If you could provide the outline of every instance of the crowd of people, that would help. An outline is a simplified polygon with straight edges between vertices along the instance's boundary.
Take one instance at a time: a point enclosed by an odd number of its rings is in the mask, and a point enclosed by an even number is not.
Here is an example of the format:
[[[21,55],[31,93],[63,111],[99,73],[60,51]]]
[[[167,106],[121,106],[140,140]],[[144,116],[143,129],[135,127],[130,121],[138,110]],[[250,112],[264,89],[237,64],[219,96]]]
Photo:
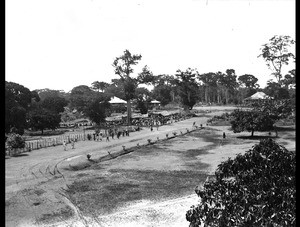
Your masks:
[[[156,113],[148,114],[148,117],[137,117],[133,118],[131,122],[131,126],[126,126],[126,119],[111,121],[107,121],[101,126],[102,130],[96,128],[94,133],[87,133],[87,139],[91,141],[104,141],[108,142],[112,139],[119,139],[122,137],[129,136],[131,132],[136,131],[140,131],[142,127],[146,127],[153,131],[153,128],[159,129],[159,127],[165,125],[184,120],[192,116],[192,115],[183,114],[179,112],[178,113],[174,113],[166,115],[160,113]],[[63,141],[64,150],[67,150],[67,141]],[[71,140],[73,141],[68,141],[72,145],[72,149],[74,149],[75,140]]]

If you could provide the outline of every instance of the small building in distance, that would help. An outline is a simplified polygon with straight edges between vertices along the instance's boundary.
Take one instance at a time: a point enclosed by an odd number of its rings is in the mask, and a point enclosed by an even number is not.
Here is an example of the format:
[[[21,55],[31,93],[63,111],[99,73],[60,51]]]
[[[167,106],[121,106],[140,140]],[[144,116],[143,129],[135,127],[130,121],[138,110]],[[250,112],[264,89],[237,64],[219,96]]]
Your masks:
[[[160,107],[160,101],[154,100],[152,100],[149,104],[150,109],[156,109]]]
[[[257,92],[251,96],[244,99],[243,101],[244,103],[248,103],[252,101],[256,101],[269,99],[273,99],[273,98],[267,95],[263,92]]]
[[[111,105],[112,114],[113,113],[122,113],[122,115],[125,111],[126,113],[127,106],[127,102],[124,100],[117,97],[113,96],[109,102]]]
[[[111,104],[127,104],[127,102],[126,101],[114,96],[115,97],[111,97],[111,100],[108,102]]]

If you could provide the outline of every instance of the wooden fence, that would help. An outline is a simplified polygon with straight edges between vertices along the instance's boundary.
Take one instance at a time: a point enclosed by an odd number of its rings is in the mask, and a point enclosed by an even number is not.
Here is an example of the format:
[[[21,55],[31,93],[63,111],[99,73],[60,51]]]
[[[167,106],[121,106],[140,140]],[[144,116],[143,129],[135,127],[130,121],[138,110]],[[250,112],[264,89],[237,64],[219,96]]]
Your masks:
[[[13,151],[10,151],[6,149],[6,154],[11,155],[9,156],[14,155],[26,152],[30,152],[30,151],[53,146],[62,145],[64,140],[68,143],[71,143],[72,138],[76,141],[82,141],[87,140],[87,137],[88,133],[82,133],[84,134],[80,134],[64,135],[55,137],[47,138],[31,141],[25,141],[25,147],[23,148],[14,149]],[[164,125],[169,124],[170,124],[174,122],[180,121],[191,117],[185,117],[183,118],[177,119],[169,121]],[[106,131],[104,129],[103,134],[106,134]]]
[[[23,148],[14,149],[13,151],[7,151],[8,155],[13,155],[31,151],[39,149],[53,146],[62,145],[64,140],[68,143],[71,143],[72,138],[73,139],[76,141],[80,141],[87,140],[87,134],[73,134],[71,135],[67,135],[59,136],[51,138],[47,138],[31,141],[25,141],[25,147]]]

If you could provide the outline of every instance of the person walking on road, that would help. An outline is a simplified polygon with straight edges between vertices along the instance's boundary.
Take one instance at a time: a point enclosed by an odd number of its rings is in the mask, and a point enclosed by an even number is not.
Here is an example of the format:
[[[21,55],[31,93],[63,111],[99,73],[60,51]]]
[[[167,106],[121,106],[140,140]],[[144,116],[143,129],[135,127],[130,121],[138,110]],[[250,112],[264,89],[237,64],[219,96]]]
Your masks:
[[[68,150],[67,149],[67,145],[65,139],[63,142],[64,151]]]
[[[75,145],[75,140],[73,139],[72,138],[71,143],[72,149],[76,148],[74,147]]]

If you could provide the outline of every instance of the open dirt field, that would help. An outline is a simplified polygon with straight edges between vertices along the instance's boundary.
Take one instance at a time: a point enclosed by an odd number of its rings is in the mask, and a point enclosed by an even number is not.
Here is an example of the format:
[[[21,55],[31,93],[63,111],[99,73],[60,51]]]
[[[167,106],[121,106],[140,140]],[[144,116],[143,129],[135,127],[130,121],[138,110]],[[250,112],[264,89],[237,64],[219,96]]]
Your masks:
[[[230,126],[206,126],[206,120],[214,115],[222,114],[225,110],[234,109],[229,107],[196,107],[200,110],[210,110],[211,113],[163,126],[151,132],[149,128],[145,128],[141,131],[108,142],[84,141],[77,142],[72,150],[69,144],[68,151],[64,151],[62,146],[41,149],[6,159],[5,164],[6,173],[5,186],[5,223],[7,227],[20,226],[188,226],[185,216],[186,211],[193,205],[197,204],[198,199],[194,191],[195,187],[203,182],[208,176],[212,176],[218,165],[223,161],[247,150],[260,141],[246,138],[251,134],[247,132],[236,134],[229,130]],[[276,141],[291,150],[295,150],[295,130],[287,130],[279,132],[279,136]],[[204,128],[192,130],[193,121],[198,126],[203,123]],[[165,140],[167,134],[172,137],[174,132],[178,132],[176,137]],[[89,162],[86,157],[89,152],[93,156]],[[266,136],[268,133],[256,133],[257,136]],[[227,135],[225,140],[221,139],[224,131]],[[148,139],[156,143],[148,146]],[[125,146],[125,152],[121,146]]]

